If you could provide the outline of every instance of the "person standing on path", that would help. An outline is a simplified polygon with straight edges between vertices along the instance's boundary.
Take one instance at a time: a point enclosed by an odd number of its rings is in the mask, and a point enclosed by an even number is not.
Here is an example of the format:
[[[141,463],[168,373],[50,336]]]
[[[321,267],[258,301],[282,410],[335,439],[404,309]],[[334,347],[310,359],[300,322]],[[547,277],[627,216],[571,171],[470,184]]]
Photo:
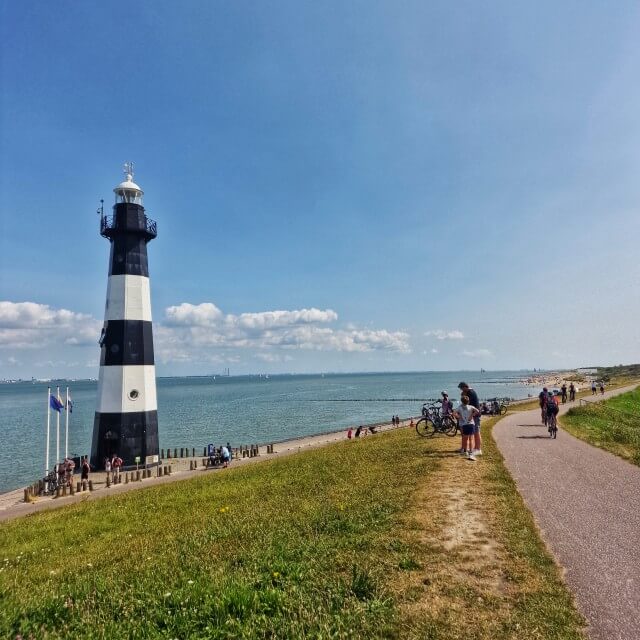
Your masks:
[[[473,455],[482,455],[480,427],[480,402],[476,391],[470,387],[466,382],[460,382],[458,386],[462,393],[462,395],[467,397],[470,405],[474,407],[477,411],[473,418],[474,424],[473,436],[474,444]]]
[[[591,388],[592,392],[592,395],[597,395],[597,389],[595,380],[593,381],[592,382]]]
[[[569,398],[570,402],[576,401],[575,400],[575,396],[576,392],[575,385],[571,382],[569,388]]]
[[[562,387],[561,388],[561,392],[562,402],[563,404],[567,402],[567,388],[566,383],[563,383]]]
[[[600,384],[600,389],[601,395],[604,395],[605,390],[605,386],[603,381],[601,381]]]

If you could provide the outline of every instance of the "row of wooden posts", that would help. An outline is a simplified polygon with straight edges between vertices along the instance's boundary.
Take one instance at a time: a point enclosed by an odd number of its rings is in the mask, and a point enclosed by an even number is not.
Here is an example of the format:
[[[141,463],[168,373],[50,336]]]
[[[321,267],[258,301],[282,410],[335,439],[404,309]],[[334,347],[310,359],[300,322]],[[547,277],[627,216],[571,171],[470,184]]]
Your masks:
[[[122,472],[112,477],[112,474],[108,473],[106,475],[106,487],[109,487],[113,484],[122,484],[124,479],[124,484],[128,484],[130,482],[137,482],[152,477],[152,468],[143,468],[133,471]],[[161,477],[171,475],[172,471],[172,465],[157,465],[156,470],[156,477]]]
[[[72,482],[57,486],[54,498],[67,496],[68,495],[74,495],[77,493],[94,490],[93,481],[90,480],[77,481],[75,486]],[[24,498],[25,502],[30,502],[32,499],[45,493],[46,489],[46,482],[43,480],[38,480],[28,487],[24,489]]]
[[[114,477],[110,473],[106,473],[106,486],[109,487],[113,484],[121,484],[124,477],[124,484],[152,477],[152,470],[148,468],[143,468],[135,471],[122,472]],[[57,487],[55,497],[62,497],[86,491],[94,491],[93,480],[84,480],[76,482],[75,489],[73,482]],[[44,480],[38,480],[24,490],[24,501],[28,502],[35,497],[45,494],[46,484]],[[259,447],[255,444],[242,446],[232,449],[233,458],[251,458],[259,456]],[[161,460],[189,457],[190,448],[173,448],[173,457],[171,449],[161,451]],[[167,475],[171,475],[172,465],[157,464],[156,469],[157,478]],[[208,455],[208,447],[204,446],[202,466],[207,467],[211,464]],[[197,460],[190,460],[190,470],[197,470]],[[266,444],[266,453],[273,453],[274,444]],[[196,458],[196,448],[191,447],[191,457]]]
[[[195,447],[189,448],[167,448],[165,457],[165,449],[161,449],[160,460],[170,459],[187,458],[189,457],[196,458],[196,451]],[[255,457],[259,455],[259,448],[257,444],[241,445],[235,448],[230,448],[234,458],[238,458]],[[273,444],[266,444],[267,453],[273,453]],[[208,448],[206,445],[203,450],[203,456],[208,457]]]

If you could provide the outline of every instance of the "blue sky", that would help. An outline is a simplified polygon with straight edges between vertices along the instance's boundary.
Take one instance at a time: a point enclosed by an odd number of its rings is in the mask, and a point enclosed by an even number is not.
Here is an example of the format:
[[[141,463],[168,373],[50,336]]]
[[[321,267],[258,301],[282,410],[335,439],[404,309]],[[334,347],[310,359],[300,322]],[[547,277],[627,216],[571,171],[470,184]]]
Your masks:
[[[418,370],[579,366],[640,361],[638,239],[640,235],[640,86],[640,11],[635,3],[278,2],[192,2],[152,1],[117,3],[3,3],[0,18],[2,91],[0,102],[0,377],[97,376],[98,340],[107,282],[108,242],[99,236],[96,209],[102,197],[109,209],[124,160],[134,160],[148,215],[158,222],[158,237],[149,247],[157,367],[160,374],[199,374],[230,368],[232,372]]]

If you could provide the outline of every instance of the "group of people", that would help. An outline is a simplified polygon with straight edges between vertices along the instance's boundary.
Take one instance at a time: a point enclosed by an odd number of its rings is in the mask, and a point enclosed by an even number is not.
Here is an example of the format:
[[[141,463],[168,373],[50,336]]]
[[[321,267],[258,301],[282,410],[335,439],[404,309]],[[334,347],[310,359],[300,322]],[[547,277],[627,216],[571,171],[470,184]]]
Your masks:
[[[393,415],[391,421],[392,426],[396,427],[400,425],[400,419],[398,415]]]
[[[56,471],[58,478],[58,483],[62,485],[63,484],[69,484],[74,474],[75,464],[72,458],[66,457],[63,462],[56,464]]]
[[[114,484],[119,480],[119,476],[123,465],[123,460],[115,452],[110,458],[106,456],[104,463],[105,470],[107,474],[111,474],[111,479]]]
[[[541,410],[541,420],[546,426],[552,416],[557,416],[559,411],[558,396],[544,387],[539,396],[539,403]],[[564,396],[566,399],[566,388]],[[575,398],[575,390],[574,392],[574,400]]]
[[[598,385],[595,380],[592,383],[591,387],[592,395],[597,395]],[[605,388],[604,381],[600,381],[599,384],[599,389],[602,396],[605,392]]]
[[[360,425],[354,430],[351,426],[347,432],[347,438],[351,440],[353,438],[360,438],[361,436],[365,436],[369,433],[373,434],[377,433],[375,425],[366,426]]]
[[[443,408],[446,402],[449,412],[457,419],[462,435],[461,447],[459,451],[461,455],[465,456],[468,460],[475,461],[479,455],[482,455],[480,425],[481,417],[480,402],[476,391],[469,386],[466,382],[460,382],[458,388],[461,392],[460,405],[455,409],[451,409],[452,405],[447,393],[442,391],[443,401]]]
[[[576,395],[576,388],[572,381],[567,389],[566,383],[563,383],[561,390],[561,399],[563,404],[567,402],[567,395],[568,393],[568,398],[570,402],[575,401]]]
[[[222,465],[224,469],[228,467],[233,457],[232,449],[230,443],[216,448],[210,445],[209,448],[209,466],[217,466]]]

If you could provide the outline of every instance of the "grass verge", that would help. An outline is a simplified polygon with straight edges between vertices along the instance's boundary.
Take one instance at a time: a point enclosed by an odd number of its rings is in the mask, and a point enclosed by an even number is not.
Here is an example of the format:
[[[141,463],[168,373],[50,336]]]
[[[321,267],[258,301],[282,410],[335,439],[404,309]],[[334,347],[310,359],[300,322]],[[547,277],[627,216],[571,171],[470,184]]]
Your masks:
[[[604,401],[572,408],[561,419],[562,426],[573,435],[595,446],[599,447],[640,466],[640,388]]]
[[[476,639],[539,638],[582,639],[582,621],[492,441],[485,425],[485,455],[473,464],[452,453],[459,439],[421,439],[409,429],[336,445],[248,467],[71,506],[0,525],[0,637],[69,638],[463,638]]]

